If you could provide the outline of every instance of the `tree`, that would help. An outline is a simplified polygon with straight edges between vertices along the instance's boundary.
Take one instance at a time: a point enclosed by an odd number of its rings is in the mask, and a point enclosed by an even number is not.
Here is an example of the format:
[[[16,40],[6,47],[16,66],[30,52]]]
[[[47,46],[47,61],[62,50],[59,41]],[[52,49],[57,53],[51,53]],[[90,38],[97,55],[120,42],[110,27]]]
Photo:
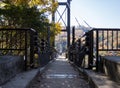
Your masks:
[[[59,23],[49,23],[49,21],[46,15],[52,14],[56,9],[57,7],[57,2],[52,3],[52,0],[2,0],[0,3],[0,28],[32,28],[38,31],[40,35],[41,36],[46,38],[48,26],[51,26],[51,41],[55,40],[54,39],[54,36],[58,33],[60,32],[61,28]]]
[[[48,18],[46,17],[46,13],[50,13],[49,14],[53,12],[53,9],[54,11],[56,7],[57,9],[57,2],[56,2],[52,4],[52,0],[3,0],[1,4],[0,5],[1,9],[0,10],[0,16],[1,14],[0,19],[1,23],[0,26],[3,27],[7,27],[18,28],[22,27],[27,28],[31,28],[31,27],[40,31],[40,29],[42,29],[41,31],[47,27],[45,26],[49,26],[50,24]]]

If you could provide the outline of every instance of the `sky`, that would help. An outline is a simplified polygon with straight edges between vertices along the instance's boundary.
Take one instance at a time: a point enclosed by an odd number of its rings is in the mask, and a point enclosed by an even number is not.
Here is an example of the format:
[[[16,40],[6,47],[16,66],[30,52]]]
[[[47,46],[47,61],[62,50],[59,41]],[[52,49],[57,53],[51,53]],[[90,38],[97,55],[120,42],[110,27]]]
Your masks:
[[[71,3],[71,24],[72,26],[75,25],[77,26],[78,24],[75,19],[76,17],[77,19],[81,25],[85,25],[86,24],[82,21],[85,20],[91,27],[102,28],[120,28],[120,0],[72,0]],[[64,2],[68,0],[66,0],[57,0],[60,2]]]

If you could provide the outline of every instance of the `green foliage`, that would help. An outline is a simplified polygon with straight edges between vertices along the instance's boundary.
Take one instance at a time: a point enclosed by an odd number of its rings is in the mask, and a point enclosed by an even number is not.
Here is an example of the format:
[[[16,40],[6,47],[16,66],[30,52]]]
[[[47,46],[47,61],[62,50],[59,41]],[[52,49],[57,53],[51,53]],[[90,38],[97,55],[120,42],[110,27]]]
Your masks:
[[[47,36],[47,32],[48,26],[51,26],[51,36],[53,37],[60,32],[60,28],[61,28],[59,23],[53,24],[55,23],[49,23],[49,21],[46,15],[47,13],[48,15],[53,13],[56,9],[58,4],[57,2],[52,3],[52,0],[4,0],[0,2],[0,28],[32,28],[38,31],[41,37],[45,37]]]
[[[38,7],[33,6],[35,7],[27,8],[29,7],[22,5],[24,6],[19,5],[21,6],[10,5],[6,5],[4,8],[0,9],[0,14],[1,16],[0,21],[0,25],[1,27],[5,27],[9,28],[7,27],[14,28],[33,28],[38,30],[43,29],[44,29],[45,26],[43,25],[49,24],[49,22],[47,18],[45,17],[44,13],[38,12],[40,11],[36,8]]]

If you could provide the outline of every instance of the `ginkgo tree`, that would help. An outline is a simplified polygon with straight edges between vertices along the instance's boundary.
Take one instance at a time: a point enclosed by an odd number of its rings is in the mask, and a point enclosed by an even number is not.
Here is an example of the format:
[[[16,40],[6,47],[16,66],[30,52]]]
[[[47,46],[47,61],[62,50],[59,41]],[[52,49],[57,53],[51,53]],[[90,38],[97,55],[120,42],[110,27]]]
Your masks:
[[[53,4],[52,0],[1,0],[0,3],[0,28],[32,28],[38,31],[41,37],[42,36],[46,37],[46,32],[48,28],[48,26],[51,26],[51,38],[53,35],[53,37],[58,33],[59,33],[61,29],[60,24],[61,23],[50,23],[48,18],[47,18],[46,14],[48,15],[53,13],[57,8],[58,4],[56,0]]]
[[[23,6],[24,5],[28,7],[30,7],[39,6],[39,10],[43,12],[49,12],[47,11],[52,12],[53,12],[57,9],[56,8],[58,5],[57,1],[52,2],[54,1],[52,0],[3,0],[0,2],[7,3],[8,3],[12,5],[18,6],[22,5]]]

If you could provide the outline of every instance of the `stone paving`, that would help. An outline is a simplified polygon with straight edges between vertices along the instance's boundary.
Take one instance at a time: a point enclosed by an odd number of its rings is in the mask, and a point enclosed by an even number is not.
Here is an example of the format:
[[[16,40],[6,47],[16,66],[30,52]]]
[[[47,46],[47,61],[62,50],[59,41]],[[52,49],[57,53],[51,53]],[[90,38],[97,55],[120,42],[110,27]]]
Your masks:
[[[49,65],[46,69],[41,75],[41,73],[36,76],[36,77],[31,83],[29,88],[90,88],[88,82],[84,80],[84,77],[71,66],[65,58],[58,58],[60,59],[56,59],[53,63],[49,64]]]

